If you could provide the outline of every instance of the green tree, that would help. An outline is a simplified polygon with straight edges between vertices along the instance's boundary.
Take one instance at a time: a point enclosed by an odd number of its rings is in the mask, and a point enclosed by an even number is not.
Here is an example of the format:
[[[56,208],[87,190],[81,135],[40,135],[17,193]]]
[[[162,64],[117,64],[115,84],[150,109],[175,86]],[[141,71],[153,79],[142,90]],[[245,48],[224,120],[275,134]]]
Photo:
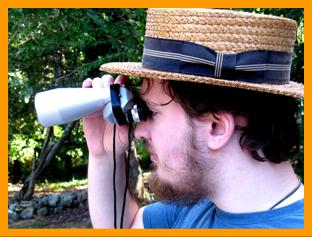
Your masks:
[[[22,198],[27,199],[31,197],[35,182],[56,155],[62,158],[77,154],[61,148],[63,143],[82,146],[84,141],[81,129],[72,134],[75,127],[81,125],[73,123],[63,126],[45,129],[38,124],[33,104],[34,96],[38,91],[50,89],[57,87],[80,87],[83,79],[100,75],[98,69],[100,64],[110,61],[140,61],[142,50],[145,20],[145,9],[9,9],[9,145],[9,162],[13,170],[14,164],[22,164],[22,167],[28,167],[28,172],[33,171],[26,179],[21,194]],[[80,155],[86,158],[85,148]],[[82,157],[71,157],[77,159]]]

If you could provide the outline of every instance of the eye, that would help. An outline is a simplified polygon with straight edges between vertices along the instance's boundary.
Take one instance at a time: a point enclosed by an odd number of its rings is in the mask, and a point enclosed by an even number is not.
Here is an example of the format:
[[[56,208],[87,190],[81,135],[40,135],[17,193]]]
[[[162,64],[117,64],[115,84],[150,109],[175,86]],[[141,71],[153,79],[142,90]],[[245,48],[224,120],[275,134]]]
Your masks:
[[[155,117],[158,113],[159,112],[153,111],[151,109],[151,117]]]

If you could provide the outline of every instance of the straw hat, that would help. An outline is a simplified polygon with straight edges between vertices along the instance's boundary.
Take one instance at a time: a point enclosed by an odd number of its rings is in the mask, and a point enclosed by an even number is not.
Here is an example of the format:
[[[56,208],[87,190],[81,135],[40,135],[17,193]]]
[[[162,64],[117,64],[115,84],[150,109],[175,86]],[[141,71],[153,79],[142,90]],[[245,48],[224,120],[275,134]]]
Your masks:
[[[112,73],[158,79],[187,81],[222,86],[239,88],[289,96],[303,99],[304,91],[304,85],[290,80],[290,73],[293,49],[296,37],[296,22],[289,19],[273,16],[227,10],[207,9],[172,9],[148,9],[147,16],[145,38],[142,62],[120,62],[108,63],[101,65],[100,70]]]

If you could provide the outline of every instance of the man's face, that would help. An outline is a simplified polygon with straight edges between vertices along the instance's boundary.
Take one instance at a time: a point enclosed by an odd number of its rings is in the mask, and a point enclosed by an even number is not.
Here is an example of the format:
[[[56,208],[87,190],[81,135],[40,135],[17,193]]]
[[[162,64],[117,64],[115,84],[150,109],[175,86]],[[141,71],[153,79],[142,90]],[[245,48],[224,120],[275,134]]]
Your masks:
[[[153,114],[146,122],[142,122],[137,125],[135,132],[136,139],[144,139],[147,143],[154,169],[150,178],[150,186],[155,195],[158,200],[169,201],[175,201],[180,203],[189,204],[194,203],[204,196],[208,195],[207,185],[204,181],[207,173],[207,165],[204,159],[205,149],[202,142],[198,137],[198,130],[197,132],[195,126],[191,126],[191,120],[180,105],[165,93],[161,84],[158,80],[153,80],[151,89],[146,93],[142,95]],[[142,91],[146,91],[147,83],[145,79],[142,86]],[[212,171],[211,166],[208,170]]]

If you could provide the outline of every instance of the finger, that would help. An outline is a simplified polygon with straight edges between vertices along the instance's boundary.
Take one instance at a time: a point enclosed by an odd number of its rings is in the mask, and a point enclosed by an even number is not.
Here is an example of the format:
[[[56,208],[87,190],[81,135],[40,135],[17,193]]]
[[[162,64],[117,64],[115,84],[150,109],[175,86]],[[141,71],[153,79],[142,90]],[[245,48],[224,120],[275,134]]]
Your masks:
[[[105,74],[105,75],[101,77],[101,82],[102,80],[103,85],[108,87],[110,85],[114,83],[114,79],[111,75],[107,74]]]
[[[88,88],[92,87],[92,79],[90,78],[88,78],[83,81],[82,86],[84,88]]]
[[[124,85],[128,82],[128,78],[124,75],[120,75],[116,78],[115,83],[116,84],[124,84]]]
[[[103,88],[104,87],[104,83],[102,82],[101,78],[97,77],[93,79],[92,82],[92,87],[95,88]]]

